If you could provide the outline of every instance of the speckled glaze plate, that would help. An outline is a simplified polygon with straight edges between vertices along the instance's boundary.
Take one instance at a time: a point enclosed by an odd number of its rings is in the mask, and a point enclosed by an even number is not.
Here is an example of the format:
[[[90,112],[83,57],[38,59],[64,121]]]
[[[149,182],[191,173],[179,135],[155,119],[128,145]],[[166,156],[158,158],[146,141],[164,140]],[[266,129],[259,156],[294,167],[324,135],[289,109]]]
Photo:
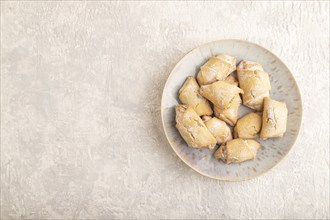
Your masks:
[[[176,153],[186,164],[199,173],[211,178],[228,181],[240,181],[250,179],[258,176],[268,171],[280,162],[288,153],[294,144],[299,132],[302,118],[302,103],[299,89],[292,74],[286,65],[276,56],[268,50],[254,43],[240,40],[229,39],[227,40],[220,40],[203,45],[193,50],[186,55],[179,61],[170,74],[164,88],[163,93],[161,107],[161,113],[164,130],[170,144]],[[273,99],[286,102],[288,110],[288,115],[287,130],[283,138],[279,139],[269,139],[265,141],[258,139],[262,146],[257,155],[257,159],[237,164],[230,164],[228,165],[212,156],[217,147],[211,151],[207,149],[195,149],[188,147],[175,126],[175,106],[179,104],[178,91],[188,76],[196,76],[199,68],[211,57],[222,53],[236,57],[238,62],[243,59],[255,61],[261,64],[267,73],[269,73],[272,88],[270,95]],[[251,111],[253,111],[241,105],[239,111],[239,117]]]

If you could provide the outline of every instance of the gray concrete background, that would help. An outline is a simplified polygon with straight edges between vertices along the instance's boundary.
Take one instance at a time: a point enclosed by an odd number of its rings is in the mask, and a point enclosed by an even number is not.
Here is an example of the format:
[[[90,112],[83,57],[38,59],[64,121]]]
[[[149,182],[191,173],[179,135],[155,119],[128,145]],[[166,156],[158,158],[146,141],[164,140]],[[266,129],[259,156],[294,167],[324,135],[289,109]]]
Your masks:
[[[181,2],[45,2],[35,1],[31,2],[1,2],[1,218],[6,219],[18,218],[37,219],[89,218],[94,219],[117,218],[270,218],[323,219],[329,218],[329,2]],[[276,53],[292,70],[301,90],[304,106],[303,122],[300,135],[293,150],[283,162],[272,171],[254,180],[235,183],[216,181],[200,175],[181,162],[169,145],[162,130],[160,115],[160,99],[165,80],[176,63],[185,53],[199,45],[222,38],[235,38],[244,39],[258,43]]]

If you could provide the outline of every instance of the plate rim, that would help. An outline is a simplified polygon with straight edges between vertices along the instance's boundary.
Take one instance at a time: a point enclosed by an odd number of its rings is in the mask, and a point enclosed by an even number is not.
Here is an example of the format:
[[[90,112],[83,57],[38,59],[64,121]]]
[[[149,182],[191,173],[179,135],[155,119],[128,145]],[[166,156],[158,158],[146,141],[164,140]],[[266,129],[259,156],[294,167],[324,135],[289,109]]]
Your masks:
[[[168,76],[163,88],[161,102],[161,119],[164,132],[168,142],[173,150],[176,154],[185,164],[198,173],[209,178],[229,182],[239,182],[248,180],[256,178],[261,176],[267,173],[279,165],[288,155],[292,150],[300,134],[303,117],[303,102],[300,90],[297,82],[289,67],[276,55],[268,49],[256,43],[246,40],[231,38],[227,38],[225,39],[215,40],[195,47],[184,54],[174,66],[171,70],[170,74]],[[163,114],[164,112],[163,108],[164,96],[165,89],[174,70],[183,59],[189,54],[197,49],[211,44],[218,43],[225,41],[235,41],[242,42],[254,45],[259,47],[265,50],[272,55],[284,65],[288,70],[288,72],[291,76],[295,85],[296,85],[300,102],[300,118],[298,128],[298,132],[296,136],[293,141],[293,143],[290,147],[288,151],[271,167],[267,170],[260,173],[256,175],[239,179],[235,179],[222,177],[215,177],[205,173],[195,168],[188,163],[175,149],[172,144],[170,140],[167,132],[165,126]]]

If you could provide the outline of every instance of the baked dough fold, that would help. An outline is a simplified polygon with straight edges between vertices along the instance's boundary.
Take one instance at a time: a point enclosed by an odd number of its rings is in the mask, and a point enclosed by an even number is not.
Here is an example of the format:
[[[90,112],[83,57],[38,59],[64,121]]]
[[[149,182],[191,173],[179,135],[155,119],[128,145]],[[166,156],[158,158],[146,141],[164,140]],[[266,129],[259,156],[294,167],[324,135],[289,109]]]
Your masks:
[[[212,149],[215,147],[217,140],[213,137],[211,133],[207,128],[202,120],[199,116],[193,109],[192,107],[184,105],[177,105],[176,108],[176,126],[180,133],[183,138],[190,147],[195,148],[207,148]]]
[[[230,75],[223,81],[225,81],[233,85],[238,86],[238,81],[234,76]]]
[[[219,55],[211,58],[201,67],[199,72],[197,75],[197,80],[200,85],[203,85],[210,84],[218,80],[224,80],[231,73],[236,70],[236,58],[228,55],[222,54]]]
[[[253,140],[247,140],[239,138],[227,142],[226,145],[221,145],[219,149],[214,153],[214,156],[222,160],[227,164],[232,163],[240,163],[248,160],[255,159],[256,157],[257,152],[260,147],[260,145],[257,141]]]
[[[211,133],[216,139],[218,144],[226,143],[227,141],[232,140],[232,134],[230,129],[227,124],[223,121],[215,117],[205,116],[204,115],[203,120],[206,126]]]
[[[231,126],[233,126],[236,124],[238,116],[238,110],[241,103],[242,102],[240,97],[237,93],[231,101],[228,108],[225,109],[221,109],[215,106],[214,107],[214,115],[218,118],[224,121]]]
[[[269,92],[271,88],[269,77],[268,73],[265,72],[260,64],[250,61],[242,60],[237,68],[237,72],[239,83],[240,88],[243,89],[244,93],[242,96],[243,100],[243,104],[252,109],[259,111],[263,110],[263,101],[265,97],[269,97]]]
[[[237,138],[247,138],[245,139],[257,138],[259,133],[261,129],[262,122],[262,118],[260,113],[248,113],[237,121],[237,123],[234,129],[234,137]]]
[[[260,138],[264,140],[275,137],[282,137],[286,130],[288,110],[286,106],[286,103],[273,100],[273,99],[266,97],[264,100],[264,106],[262,123],[262,127],[260,135]]]
[[[237,94],[231,102],[228,108],[224,109],[217,108],[215,105],[214,110],[214,112],[215,116],[226,122],[228,124],[232,126],[233,126],[236,124],[238,115],[238,109],[241,103],[241,99],[239,95]],[[238,82],[236,78],[234,76],[230,75],[224,80],[227,82],[233,85],[238,86]]]
[[[199,116],[206,115],[212,115],[213,112],[209,102],[203,97],[199,94],[199,86],[194,77],[187,77],[187,78],[183,85],[179,91],[179,98],[180,100],[183,104],[191,106],[196,112]]]
[[[199,89],[200,94],[210,101],[217,107],[221,109],[226,109],[231,106],[230,105],[237,94],[238,95],[239,93],[243,93],[243,90],[236,86],[229,83],[225,81],[218,81],[208,85],[201,86],[200,91]]]

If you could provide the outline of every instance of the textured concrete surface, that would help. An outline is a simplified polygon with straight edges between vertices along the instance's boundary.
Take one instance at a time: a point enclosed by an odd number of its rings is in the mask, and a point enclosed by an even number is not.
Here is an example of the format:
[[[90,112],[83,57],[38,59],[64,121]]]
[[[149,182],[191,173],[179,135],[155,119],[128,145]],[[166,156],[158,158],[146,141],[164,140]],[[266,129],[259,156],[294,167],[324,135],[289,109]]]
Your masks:
[[[19,218],[36,219],[91,218],[95,219],[114,218],[267,218],[324,219],[329,217],[329,2],[323,2],[244,2],[182,2],[110,2],[1,2],[1,215],[3,219]],[[294,149],[282,163],[270,172],[254,180],[235,183],[216,181],[200,175],[187,166],[176,156],[165,138],[160,121],[160,102],[162,89],[166,79],[176,62],[188,51],[201,44],[223,38],[236,38],[245,39],[259,43],[277,54],[292,70],[300,87],[304,104],[303,125]]]

